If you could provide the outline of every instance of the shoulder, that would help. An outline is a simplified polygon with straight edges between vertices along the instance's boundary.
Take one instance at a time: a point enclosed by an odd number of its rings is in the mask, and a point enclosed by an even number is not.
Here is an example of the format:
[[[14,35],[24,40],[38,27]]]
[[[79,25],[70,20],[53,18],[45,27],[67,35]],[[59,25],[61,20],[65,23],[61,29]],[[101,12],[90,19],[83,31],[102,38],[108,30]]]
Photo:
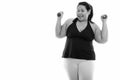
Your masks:
[[[66,20],[67,25],[68,24],[73,23],[71,22],[75,19],[74,18],[70,18]]]
[[[68,26],[71,25],[74,19],[75,18],[70,18],[66,20],[65,23],[67,25],[66,28],[70,27]]]
[[[98,25],[94,22],[90,22],[91,27],[91,29],[92,27],[94,34],[96,30],[99,29]]]

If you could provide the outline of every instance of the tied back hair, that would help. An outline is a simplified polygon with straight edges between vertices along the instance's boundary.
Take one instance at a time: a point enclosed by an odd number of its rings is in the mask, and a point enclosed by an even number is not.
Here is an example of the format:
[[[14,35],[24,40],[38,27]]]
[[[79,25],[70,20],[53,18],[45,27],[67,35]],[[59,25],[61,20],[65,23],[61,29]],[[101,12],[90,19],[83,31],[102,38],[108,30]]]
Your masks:
[[[89,21],[93,23],[92,19],[93,15],[93,8],[89,3],[85,2],[79,2],[77,6],[78,7],[80,5],[82,5],[86,7],[87,11],[91,10],[90,11],[90,13],[88,17],[88,21]]]

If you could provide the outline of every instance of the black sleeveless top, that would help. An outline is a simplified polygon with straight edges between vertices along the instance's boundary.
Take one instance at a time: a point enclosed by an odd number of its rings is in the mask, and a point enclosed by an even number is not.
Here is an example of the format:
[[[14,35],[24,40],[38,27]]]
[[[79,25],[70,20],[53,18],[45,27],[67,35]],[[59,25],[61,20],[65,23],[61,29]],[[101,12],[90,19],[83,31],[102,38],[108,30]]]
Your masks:
[[[95,60],[95,54],[92,42],[94,38],[94,33],[90,25],[89,20],[87,25],[86,27],[83,31],[79,32],[77,28],[76,23],[78,19],[79,18],[75,18],[73,21],[73,22],[68,28],[66,32],[66,35],[67,37],[65,46],[62,57],[65,58],[73,58],[80,59],[91,60]]]

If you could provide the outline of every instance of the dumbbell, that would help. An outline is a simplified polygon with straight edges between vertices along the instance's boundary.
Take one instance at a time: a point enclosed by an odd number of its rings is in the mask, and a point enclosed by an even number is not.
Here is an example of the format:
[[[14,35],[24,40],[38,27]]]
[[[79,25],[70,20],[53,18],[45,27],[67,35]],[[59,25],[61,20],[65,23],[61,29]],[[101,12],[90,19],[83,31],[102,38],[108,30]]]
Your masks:
[[[61,17],[61,13],[57,13],[57,16],[60,17]]]
[[[102,18],[103,19],[107,19],[107,15],[103,15]]]

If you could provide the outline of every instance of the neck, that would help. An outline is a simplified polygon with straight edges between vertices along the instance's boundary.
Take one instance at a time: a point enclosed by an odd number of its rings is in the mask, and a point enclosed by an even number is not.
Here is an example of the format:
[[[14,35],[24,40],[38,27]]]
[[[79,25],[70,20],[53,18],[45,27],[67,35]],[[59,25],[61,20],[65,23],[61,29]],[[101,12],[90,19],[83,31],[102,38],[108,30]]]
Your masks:
[[[86,20],[79,20],[78,18],[78,22],[83,23],[89,22]]]
[[[89,21],[87,20],[79,20],[79,18],[77,18],[79,22],[83,23]]]

